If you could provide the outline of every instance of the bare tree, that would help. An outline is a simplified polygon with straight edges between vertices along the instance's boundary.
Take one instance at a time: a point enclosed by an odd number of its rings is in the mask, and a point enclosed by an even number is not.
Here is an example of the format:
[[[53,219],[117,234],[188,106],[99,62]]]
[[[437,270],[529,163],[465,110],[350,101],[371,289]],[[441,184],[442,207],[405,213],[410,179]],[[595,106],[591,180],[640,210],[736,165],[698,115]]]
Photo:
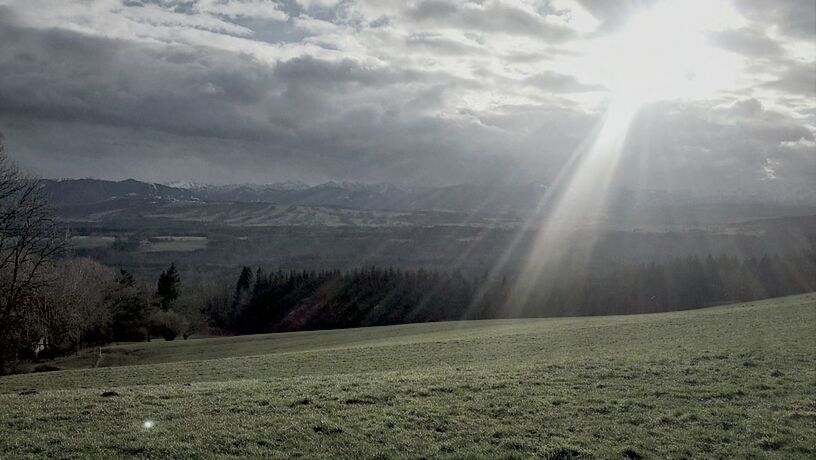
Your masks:
[[[48,274],[51,282],[40,291],[38,323],[43,326],[41,334],[46,340],[46,346],[65,351],[70,350],[76,352],[86,345],[97,345],[108,341],[111,333],[112,323],[111,301],[116,285],[115,271],[97,262],[87,258],[60,259],[48,267]]]
[[[50,209],[40,181],[22,174],[15,164],[5,154],[0,136],[0,375],[5,374],[7,362],[28,345],[26,335],[32,314],[36,310],[33,305],[37,293],[48,281],[43,275],[45,264],[63,249],[65,241],[58,223]]]

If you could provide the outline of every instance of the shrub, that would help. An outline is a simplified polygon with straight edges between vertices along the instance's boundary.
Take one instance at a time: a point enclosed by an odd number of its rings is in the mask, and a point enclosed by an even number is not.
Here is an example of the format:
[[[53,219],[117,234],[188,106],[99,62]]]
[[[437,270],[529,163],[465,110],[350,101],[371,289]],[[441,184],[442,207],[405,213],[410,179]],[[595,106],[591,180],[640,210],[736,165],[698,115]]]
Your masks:
[[[54,366],[46,364],[42,364],[34,367],[33,372],[37,373],[44,372],[50,372],[57,371],[61,370],[61,368]]]
[[[179,335],[183,333],[187,328],[187,321],[180,315],[172,311],[158,311],[151,316],[150,323],[151,329],[155,334],[159,335],[168,341],[172,341]]]

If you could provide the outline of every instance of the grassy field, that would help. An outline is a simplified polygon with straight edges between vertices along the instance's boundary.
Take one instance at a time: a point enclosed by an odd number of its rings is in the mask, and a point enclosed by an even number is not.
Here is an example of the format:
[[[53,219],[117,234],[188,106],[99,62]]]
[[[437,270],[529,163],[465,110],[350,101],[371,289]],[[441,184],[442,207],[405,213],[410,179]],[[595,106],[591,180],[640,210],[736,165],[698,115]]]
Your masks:
[[[143,244],[140,249],[142,252],[188,252],[207,248],[208,242],[208,238],[199,236],[162,236],[150,238],[148,243]]]
[[[142,242],[138,249],[140,252],[190,252],[207,248],[209,241],[208,237],[200,236],[156,236]],[[95,235],[93,236],[72,236],[69,241],[69,246],[73,249],[93,249],[110,248],[116,240],[116,237]]]
[[[69,240],[69,246],[73,249],[93,249],[110,247],[115,240],[115,237],[109,236],[88,236],[80,235],[78,236],[72,236]]]
[[[98,368],[85,368],[98,360],[91,354],[60,361],[57,365],[74,370],[0,377],[0,458],[228,457],[307,458],[477,457],[482,458],[712,458],[733,457],[816,458],[816,294],[693,311],[635,316],[461,322],[121,345],[105,348]]]

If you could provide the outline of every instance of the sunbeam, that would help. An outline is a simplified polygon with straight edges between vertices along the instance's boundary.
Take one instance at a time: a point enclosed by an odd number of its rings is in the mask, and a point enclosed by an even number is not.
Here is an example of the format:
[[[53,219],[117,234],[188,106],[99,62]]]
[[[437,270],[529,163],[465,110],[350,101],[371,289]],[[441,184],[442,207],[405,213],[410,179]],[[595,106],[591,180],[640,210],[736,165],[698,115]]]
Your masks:
[[[524,268],[520,273],[508,299],[507,308],[516,313],[526,305],[533,290],[547,291],[545,283],[553,282],[555,274],[564,269],[567,261],[572,268],[585,262],[593,245],[594,230],[605,218],[604,211],[610,183],[619,162],[629,127],[639,107],[627,100],[619,100],[612,103],[592,141],[584,144],[575,152],[569,166],[560,174],[553,187],[553,191],[544,199],[551,200],[552,204],[542,206],[544,214],[539,216],[539,229]]]
[[[505,307],[512,315],[521,312],[529,302],[532,291],[547,293],[559,274],[585,269],[597,239],[599,226],[605,221],[610,188],[616,170],[624,154],[624,143],[635,116],[644,105],[663,100],[705,97],[733,83],[738,66],[726,53],[709,45],[706,36],[711,28],[734,22],[736,16],[728,3],[723,1],[710,2],[667,0],[632,16],[623,30],[590,55],[593,65],[601,65],[599,73],[611,90],[612,100],[598,128],[578,148],[558,175],[551,190],[538,206],[540,211],[532,225],[538,231],[524,267],[520,272]],[[712,19],[704,11],[717,13]]]

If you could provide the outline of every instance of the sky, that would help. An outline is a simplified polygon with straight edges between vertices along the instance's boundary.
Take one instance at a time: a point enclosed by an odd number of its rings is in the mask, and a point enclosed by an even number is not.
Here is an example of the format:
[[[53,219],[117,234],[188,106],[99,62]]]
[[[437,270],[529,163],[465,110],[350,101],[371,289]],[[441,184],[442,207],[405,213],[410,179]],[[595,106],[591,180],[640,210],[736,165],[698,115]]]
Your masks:
[[[632,187],[720,194],[760,194],[816,198],[816,4],[811,0],[621,0],[123,0],[0,0],[0,128],[8,153],[25,168],[44,177],[134,178],[157,182],[244,183],[351,181],[426,186],[466,183],[550,183],[580,149],[601,131],[613,105],[626,105],[633,115],[619,126],[621,145],[612,182]]]

